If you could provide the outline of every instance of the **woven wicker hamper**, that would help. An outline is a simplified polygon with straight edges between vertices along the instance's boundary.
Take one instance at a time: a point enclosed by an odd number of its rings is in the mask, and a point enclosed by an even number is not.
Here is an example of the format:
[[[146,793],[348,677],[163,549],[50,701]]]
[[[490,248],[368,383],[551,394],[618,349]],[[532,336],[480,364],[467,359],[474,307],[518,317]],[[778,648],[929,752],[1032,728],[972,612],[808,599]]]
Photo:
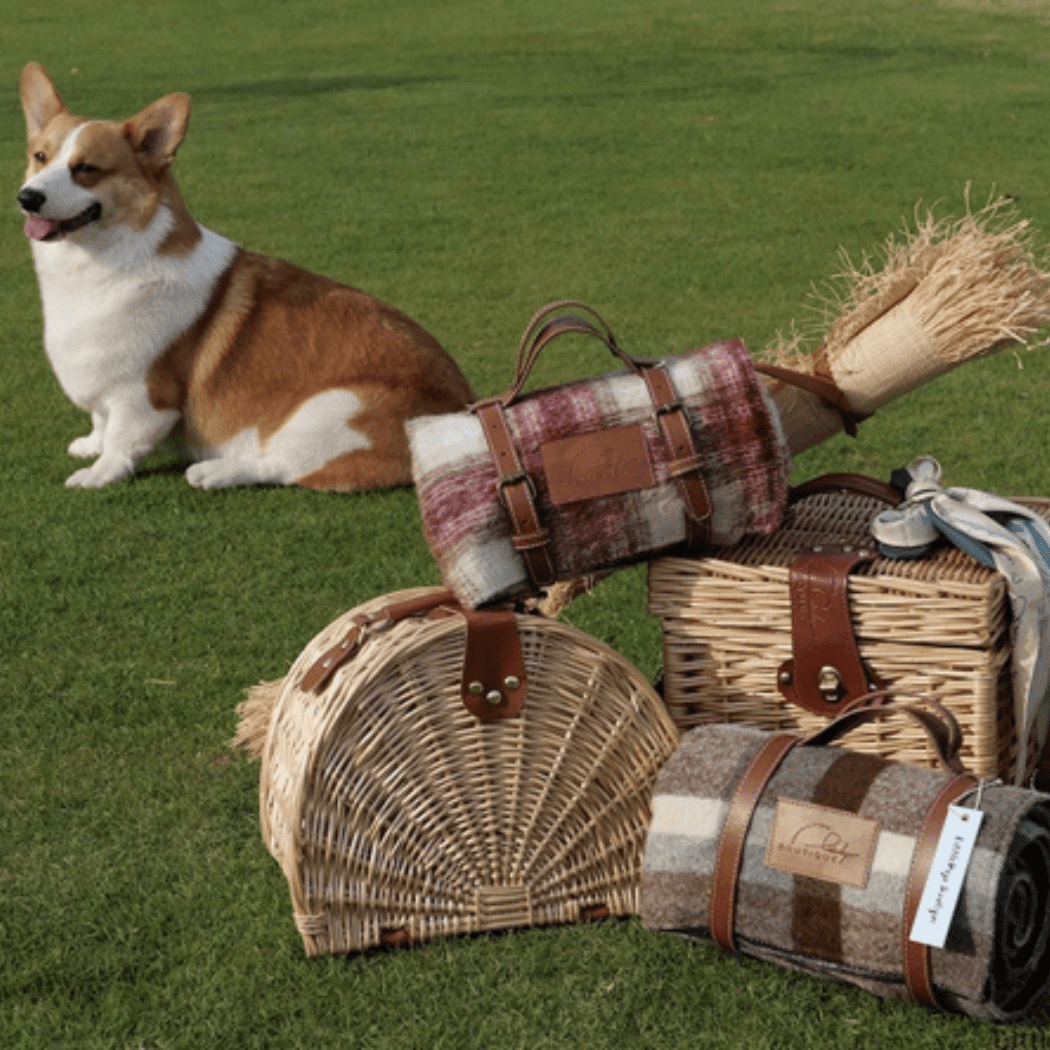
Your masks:
[[[664,647],[664,697],[671,716],[681,731],[701,724],[739,722],[770,730],[816,731],[827,719],[788,702],[778,688],[778,670],[793,656],[789,572],[794,557],[818,548],[871,547],[870,520],[887,505],[876,498],[828,492],[794,503],[778,533],[763,539],[750,539],[701,559],[669,557],[651,563],[649,571],[649,610],[662,619]],[[1012,778],[1017,742],[1014,728],[1009,639],[1010,609],[1004,579],[956,548],[944,546],[920,561],[899,561],[878,557],[861,565],[847,578],[848,607],[861,659],[888,686],[902,692],[932,696],[949,708],[964,729],[963,762],[978,776]],[[851,747],[897,761],[932,767],[937,764],[920,729],[890,721],[867,726],[851,736]],[[1050,521],[1050,500],[1018,500]],[[1038,757],[1032,747],[1025,774],[1033,773]]]
[[[289,882],[295,918],[307,955],[338,953],[441,936],[637,913],[642,859],[655,774],[677,745],[679,735],[653,688],[626,660],[577,629],[539,615],[510,614],[516,626],[528,695],[514,716],[485,721],[468,711],[461,693],[467,634],[465,617],[445,609],[389,622],[380,611],[395,603],[449,593],[425,588],[378,598],[339,617],[308,645],[283,681],[262,755],[260,795],[263,838]],[[310,684],[313,671],[362,622],[355,653],[319,686]]]

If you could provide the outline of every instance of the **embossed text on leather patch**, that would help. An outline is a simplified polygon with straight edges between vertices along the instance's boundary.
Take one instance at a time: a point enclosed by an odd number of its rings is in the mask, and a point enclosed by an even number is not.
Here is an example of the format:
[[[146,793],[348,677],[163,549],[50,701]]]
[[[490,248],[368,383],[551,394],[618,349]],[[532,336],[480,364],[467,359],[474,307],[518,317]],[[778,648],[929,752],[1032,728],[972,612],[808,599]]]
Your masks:
[[[784,798],[778,798],[773,829],[768,841],[765,858],[765,865],[787,872],[833,883],[863,888],[867,883],[880,829],[880,821],[831,808]]]
[[[549,441],[540,446],[540,450],[552,502],[559,505],[651,487],[655,482],[641,425],[635,424]]]

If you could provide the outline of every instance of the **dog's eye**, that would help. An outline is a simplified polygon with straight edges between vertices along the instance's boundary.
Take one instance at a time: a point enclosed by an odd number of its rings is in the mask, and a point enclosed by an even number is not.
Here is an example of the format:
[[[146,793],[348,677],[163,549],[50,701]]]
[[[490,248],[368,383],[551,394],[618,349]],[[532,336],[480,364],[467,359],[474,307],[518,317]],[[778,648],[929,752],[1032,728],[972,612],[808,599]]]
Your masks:
[[[34,154],[34,160],[42,164],[47,160],[46,155],[43,151],[39,151]]]
[[[101,170],[96,166],[85,162],[81,162],[72,169],[74,175],[91,175],[96,174]]]

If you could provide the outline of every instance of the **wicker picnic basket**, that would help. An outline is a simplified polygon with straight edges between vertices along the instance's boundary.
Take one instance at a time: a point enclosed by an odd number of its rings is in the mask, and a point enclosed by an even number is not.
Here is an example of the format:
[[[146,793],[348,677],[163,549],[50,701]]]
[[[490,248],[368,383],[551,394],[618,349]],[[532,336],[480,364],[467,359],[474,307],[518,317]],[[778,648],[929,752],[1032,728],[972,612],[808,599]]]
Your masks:
[[[470,646],[467,613],[447,607],[451,592],[422,588],[378,598],[339,617],[310,643],[282,681],[262,755],[261,814],[264,841],[288,878],[296,921],[308,956],[451,935],[637,913],[642,859],[656,772],[677,746],[678,734],[653,688],[627,661],[580,630],[540,615],[503,613],[517,629],[522,667],[508,688],[525,681],[528,693],[519,711],[489,719],[484,705],[500,705],[498,689],[486,696],[462,675]],[[481,702],[480,717],[466,708],[464,698]],[[389,613],[416,602],[411,615]]]
[[[828,491],[793,504],[779,532],[766,539],[752,539],[700,559],[669,557],[649,565],[649,610],[662,619],[664,647],[664,697],[672,718],[681,731],[700,724],[743,722],[766,730],[814,732],[830,718],[788,702],[778,685],[778,676],[793,655],[792,608],[789,592],[790,567],[797,555],[819,548],[873,547],[869,523],[887,504],[874,497]],[[944,546],[921,560],[901,561],[878,557],[857,566],[846,582],[849,615],[861,659],[886,688],[933,697],[950,709],[964,730],[963,763],[978,776],[1012,779],[1017,745],[1012,702],[1009,629],[1011,614],[1004,579],[956,548]],[[851,747],[897,761],[932,767],[937,763],[921,730],[903,722],[872,723],[851,736]],[[1050,500],[1018,500],[1050,521]],[[1030,747],[1025,779],[1033,773],[1039,756]]]

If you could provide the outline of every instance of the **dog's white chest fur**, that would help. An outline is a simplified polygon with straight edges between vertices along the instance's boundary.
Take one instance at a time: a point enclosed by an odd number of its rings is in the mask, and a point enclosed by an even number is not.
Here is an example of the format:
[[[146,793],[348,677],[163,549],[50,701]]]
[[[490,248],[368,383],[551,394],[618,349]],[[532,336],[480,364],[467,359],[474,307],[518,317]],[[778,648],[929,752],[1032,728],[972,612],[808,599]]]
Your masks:
[[[185,256],[157,255],[156,250],[172,226],[170,213],[162,207],[145,233],[136,233],[121,225],[84,231],[80,238],[32,245],[43,305],[45,350],[63,389],[77,406],[95,412],[104,394],[116,385],[143,382],[152,363],[201,316],[218,279],[232,262],[237,250],[236,244],[202,227],[202,240]]]

